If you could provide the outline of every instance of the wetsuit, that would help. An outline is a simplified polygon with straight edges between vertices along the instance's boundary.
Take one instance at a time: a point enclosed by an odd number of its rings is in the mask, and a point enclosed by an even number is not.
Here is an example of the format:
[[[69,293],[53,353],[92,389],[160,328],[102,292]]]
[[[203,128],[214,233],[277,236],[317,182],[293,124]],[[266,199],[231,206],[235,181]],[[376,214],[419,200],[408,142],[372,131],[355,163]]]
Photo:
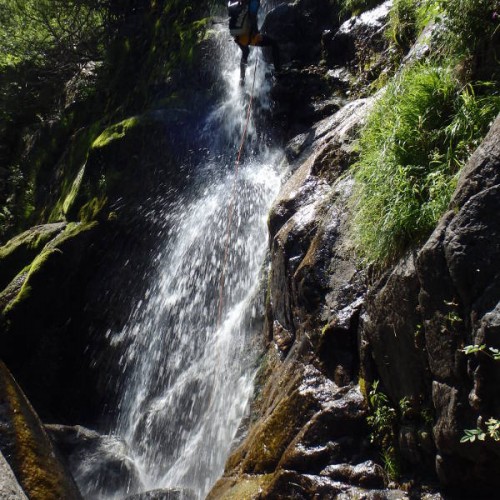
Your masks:
[[[268,46],[272,47],[273,63],[278,72],[280,68],[279,55],[279,47],[275,40],[266,35],[261,34],[258,28],[257,21],[257,17],[260,6],[260,0],[248,0],[248,19],[245,23],[245,33],[240,35],[235,36],[235,41],[242,51],[242,55],[240,65],[240,84],[244,85],[246,68],[250,51],[249,46],[255,46],[264,47]]]

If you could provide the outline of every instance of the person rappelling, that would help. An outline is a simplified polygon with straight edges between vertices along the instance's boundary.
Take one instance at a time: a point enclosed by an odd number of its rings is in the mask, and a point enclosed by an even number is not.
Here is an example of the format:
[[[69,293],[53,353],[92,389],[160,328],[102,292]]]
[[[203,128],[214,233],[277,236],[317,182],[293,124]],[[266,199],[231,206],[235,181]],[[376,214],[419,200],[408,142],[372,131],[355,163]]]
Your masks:
[[[271,47],[274,67],[276,72],[280,70],[279,49],[277,42],[267,35],[260,33],[257,18],[260,5],[260,0],[229,0],[228,4],[229,22],[229,30],[235,41],[240,48],[242,52],[240,64],[240,85],[243,86],[245,81],[246,68],[250,51],[249,46],[267,47]]]

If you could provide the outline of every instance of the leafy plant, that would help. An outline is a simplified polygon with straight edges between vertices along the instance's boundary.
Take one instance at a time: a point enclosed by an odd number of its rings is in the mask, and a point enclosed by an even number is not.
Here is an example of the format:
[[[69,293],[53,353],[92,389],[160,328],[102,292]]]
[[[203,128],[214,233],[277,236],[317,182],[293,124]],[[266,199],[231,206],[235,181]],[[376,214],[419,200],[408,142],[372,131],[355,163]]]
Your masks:
[[[398,419],[396,410],[392,407],[386,394],[379,390],[379,381],[374,381],[368,397],[371,410],[371,415],[366,419],[372,430],[370,437],[371,442],[381,449],[382,459],[387,472],[391,477],[396,478],[399,474],[399,457],[395,446],[396,438],[396,427]]]
[[[406,51],[416,39],[417,35],[417,9],[418,5],[416,0],[395,0],[390,12],[388,28],[386,32],[394,43]]]
[[[461,351],[468,355],[478,353],[482,353],[496,361],[500,361],[500,350],[496,348],[491,347],[487,347],[485,343],[480,345],[469,345],[464,347]]]
[[[399,409],[400,413],[403,418],[410,414],[411,410],[411,403],[408,397],[404,396],[399,402]]]
[[[500,420],[491,418],[485,423],[486,427],[486,431],[479,428],[473,429],[468,429],[464,430],[464,435],[460,441],[461,443],[470,442],[474,442],[476,439],[480,441],[485,441],[487,437],[488,437],[495,441],[500,441]]]
[[[100,50],[101,41],[104,36],[103,21],[103,10],[99,8],[98,2],[90,0],[0,0],[0,20],[3,28],[0,32],[0,68],[7,66],[15,66],[26,61],[38,64],[46,64],[48,59],[56,62],[58,67],[67,64],[73,65],[88,61],[94,60],[102,54]]]
[[[443,34],[443,48],[449,53],[460,55],[471,55],[482,49],[485,44],[492,38],[497,26],[492,20],[492,16],[496,2],[492,0],[440,0],[440,5],[444,14],[443,18],[444,22],[445,30]]]
[[[340,10],[340,14],[343,16],[347,16],[358,15],[363,12],[372,8],[379,4],[380,2],[376,0],[339,0]]]
[[[465,429],[463,437],[460,440],[461,443],[474,442],[476,439],[480,441],[485,441],[487,437],[497,442],[500,441],[500,420],[494,418],[490,418],[485,422],[486,430],[478,427],[474,429]],[[482,353],[496,361],[500,361],[500,350],[492,347],[488,347],[484,344],[479,345],[475,344],[466,346],[461,350],[467,355]]]

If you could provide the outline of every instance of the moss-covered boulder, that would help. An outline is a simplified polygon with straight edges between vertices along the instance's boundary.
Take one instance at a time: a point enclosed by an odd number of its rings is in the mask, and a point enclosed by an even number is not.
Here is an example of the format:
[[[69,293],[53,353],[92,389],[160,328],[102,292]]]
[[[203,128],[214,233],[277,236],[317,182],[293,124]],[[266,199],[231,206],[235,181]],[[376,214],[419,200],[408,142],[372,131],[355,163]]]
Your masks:
[[[81,356],[86,340],[70,334],[74,329],[71,323],[74,317],[74,308],[78,305],[93,264],[93,244],[99,235],[99,225],[95,222],[86,224],[69,224],[42,248],[37,256],[21,270],[0,295],[1,310],[0,315],[0,350],[3,360],[7,362],[27,392],[29,397],[44,417],[65,409],[74,390],[62,400],[63,395],[71,385],[82,363]],[[47,413],[48,407],[53,408],[52,413]]]
[[[37,319],[32,317],[27,317],[27,311],[32,315],[37,315],[38,320],[47,315],[54,314],[54,309],[57,313],[67,299],[62,293],[78,268],[78,264],[82,257],[82,252],[89,236],[96,227],[97,222],[86,224],[74,224],[67,226],[65,231],[49,242],[29,265],[24,270],[26,276],[17,294],[3,309],[2,314],[9,324],[29,323]]]
[[[0,361],[0,450],[7,460],[21,486],[31,500],[51,500],[55,499],[80,500],[81,496],[71,475],[60,460],[37,415],[5,365]]]
[[[3,290],[22,269],[28,265],[38,254],[47,243],[61,232],[65,227],[66,223],[56,223],[37,226],[30,229],[22,233],[11,240],[7,244],[0,248],[0,290]]]
[[[85,162],[74,171],[72,184],[68,184],[57,204],[59,213],[70,220],[79,220],[88,221],[108,218],[109,210],[131,212],[137,204],[158,193],[158,187],[165,175],[171,177],[175,166],[168,125],[171,116],[159,111],[127,118],[104,129],[90,144]]]

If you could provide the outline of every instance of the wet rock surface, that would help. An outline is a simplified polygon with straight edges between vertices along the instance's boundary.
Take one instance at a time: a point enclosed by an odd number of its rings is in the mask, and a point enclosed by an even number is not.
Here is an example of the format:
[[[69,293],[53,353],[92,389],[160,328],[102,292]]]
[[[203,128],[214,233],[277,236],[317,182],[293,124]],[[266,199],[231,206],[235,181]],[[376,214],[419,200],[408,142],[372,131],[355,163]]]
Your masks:
[[[291,3],[281,2],[267,15],[261,30],[279,42],[282,62],[286,64],[294,60],[309,62],[317,61],[321,54],[321,33],[327,29],[334,29],[338,24],[338,12],[336,6],[327,0],[301,0]],[[300,37],[296,36],[300,32]]]
[[[337,30],[324,30],[322,37],[323,55],[325,63],[329,69],[326,76],[329,81],[339,89],[348,93],[364,94],[364,87],[374,81],[391,67],[391,53],[390,46],[386,32],[386,28],[389,18],[389,12],[393,4],[392,0],[388,0],[369,10],[347,20]]]
[[[366,422],[367,404],[356,385],[359,363],[356,353],[358,319],[365,291],[365,282],[355,263],[345,231],[348,218],[348,201],[352,188],[352,180],[349,176],[341,177],[354,155],[351,142],[374,99],[351,102],[333,115],[319,122],[306,134],[299,135],[289,143],[287,150],[293,173],[283,187],[271,211],[269,225],[272,242],[267,314],[269,351],[262,367],[262,385],[253,404],[254,421],[246,437],[228,459],[224,476],[214,487],[208,498],[255,498],[259,490],[262,498],[311,498],[315,495],[330,497],[349,493],[354,488],[384,488],[386,483],[375,464],[363,462],[372,454]],[[337,464],[345,464],[342,479],[332,479],[321,472]]]
[[[340,67],[359,65],[363,58],[367,56],[366,51],[372,53],[381,52],[387,48],[388,44],[384,31],[386,25],[389,17],[389,12],[393,4],[392,0],[388,0],[372,10],[363,13],[346,21],[335,31],[330,31],[323,34],[323,44],[326,55],[327,62],[333,66],[342,66]]]
[[[498,117],[489,133],[462,171],[451,205],[455,209],[444,215],[434,232],[420,250],[409,254],[397,264],[369,290],[361,319],[362,342],[376,365],[376,376],[367,364],[365,374],[369,380],[379,376],[395,406],[404,398],[408,406],[406,418],[400,425],[399,440],[400,452],[407,462],[435,471],[443,485],[453,490],[459,487],[473,495],[472,478],[481,478],[483,491],[493,491],[498,483],[492,471],[498,464],[498,448],[494,442],[484,446],[459,443],[465,429],[478,427],[488,416],[497,414],[498,399],[493,386],[499,382],[500,368],[490,357],[480,354],[468,357],[461,351],[465,345],[482,345],[498,349],[497,333],[499,293],[497,269],[500,227],[497,219],[499,179],[498,175],[500,123]]]
[[[85,498],[96,498],[100,496],[126,495],[140,491],[143,487],[135,464],[129,455],[129,451],[124,441],[114,436],[103,435],[80,426],[46,425],[45,428],[54,444],[66,461],[82,493]]]
[[[134,495],[128,496],[123,500],[197,500],[198,497],[196,495],[193,491],[186,488],[169,488],[165,489],[161,489],[153,490],[136,494]]]
[[[265,336],[268,351],[262,365],[247,435],[230,456],[224,474],[208,498],[443,498],[433,491],[437,480],[454,494],[461,490],[472,496],[476,480],[484,491],[494,492],[499,453],[497,445],[459,444],[464,429],[485,425],[484,420],[499,413],[494,386],[500,382],[498,365],[484,353],[467,358],[462,350],[465,345],[482,343],[497,349],[499,326],[498,226],[500,117],[461,173],[451,207],[428,240],[382,272],[362,268],[353,255],[349,237],[349,212],[354,181],[346,172],[357,158],[351,143],[376,97],[345,102],[345,95],[336,101],[339,110],[324,117],[299,106],[281,85],[291,88],[297,83],[301,95],[313,96],[320,103],[329,85],[341,92],[355,80],[358,69],[365,64],[364,57],[373,59],[364,84],[377,77],[388,54],[384,30],[392,2],[381,2],[379,7],[323,34],[324,67],[315,70],[325,87],[313,84],[314,72],[294,62],[277,81],[273,92],[279,103],[275,115],[288,122],[287,131],[293,136],[285,150],[291,173],[272,208],[269,219],[271,263],[267,301]],[[396,417],[392,437],[399,459],[412,478],[403,491],[395,489],[369,439],[367,392],[377,379]],[[434,27],[429,25],[406,58],[406,62],[424,57],[429,49],[428,40]],[[281,7],[279,15],[293,25],[296,13],[291,5]]]

